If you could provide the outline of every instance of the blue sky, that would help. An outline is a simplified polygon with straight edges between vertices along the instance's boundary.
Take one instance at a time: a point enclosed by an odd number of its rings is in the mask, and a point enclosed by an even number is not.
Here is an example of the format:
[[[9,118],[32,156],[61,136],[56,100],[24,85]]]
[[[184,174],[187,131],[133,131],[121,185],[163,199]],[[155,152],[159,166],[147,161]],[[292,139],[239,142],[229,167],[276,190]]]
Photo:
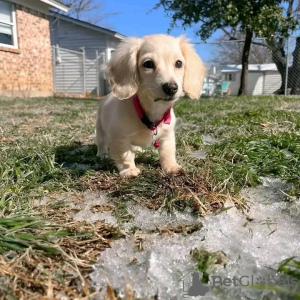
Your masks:
[[[93,4],[101,3],[99,10],[91,13],[87,16],[98,18],[98,14],[107,16],[99,25],[101,26],[110,28],[127,36],[140,36],[158,33],[167,33],[171,19],[172,18],[166,16],[166,14],[162,8],[152,10],[159,0],[93,0]],[[217,31],[208,41],[207,39],[208,44],[195,45],[196,50],[200,56],[205,62],[209,62],[213,58],[214,54],[215,45],[209,43],[217,37],[221,35],[221,31]],[[171,32],[172,35],[177,36],[184,34],[193,42],[201,42],[200,38],[196,36],[194,32],[197,27],[187,29],[186,31],[179,27],[180,28],[174,28]]]
[[[168,17],[162,8],[155,10],[151,10],[159,0],[94,0],[94,2],[101,1],[102,4],[101,11],[108,16],[99,24],[102,26],[107,26],[118,32],[128,36],[140,36],[158,33],[167,33],[171,19]],[[196,45],[195,48],[204,61],[209,61],[213,54],[213,45]],[[200,42],[200,38],[194,34],[194,27],[185,31],[181,28],[176,28],[171,31],[172,35],[176,36],[184,34],[192,41],[196,42]],[[216,33],[212,38],[213,40],[216,36]],[[119,13],[114,15],[113,13]]]

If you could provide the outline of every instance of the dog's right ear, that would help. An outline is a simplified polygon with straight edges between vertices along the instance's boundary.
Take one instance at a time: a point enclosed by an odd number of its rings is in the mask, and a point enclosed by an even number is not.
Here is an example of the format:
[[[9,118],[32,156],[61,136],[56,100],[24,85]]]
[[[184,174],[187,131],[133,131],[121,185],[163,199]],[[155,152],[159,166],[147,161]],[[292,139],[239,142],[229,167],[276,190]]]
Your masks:
[[[114,52],[111,59],[108,63],[106,67],[106,72],[108,80],[112,90],[112,94],[118,98],[122,100],[130,97],[137,93],[138,87],[137,61],[137,57],[142,41],[143,40],[139,38],[126,38],[119,44],[117,48]]]
[[[183,85],[185,91],[188,96],[193,99],[199,99],[201,92],[203,84],[205,73],[205,66],[193,47],[188,41],[185,36],[181,36],[179,39],[180,44],[183,55],[185,58],[185,71]]]

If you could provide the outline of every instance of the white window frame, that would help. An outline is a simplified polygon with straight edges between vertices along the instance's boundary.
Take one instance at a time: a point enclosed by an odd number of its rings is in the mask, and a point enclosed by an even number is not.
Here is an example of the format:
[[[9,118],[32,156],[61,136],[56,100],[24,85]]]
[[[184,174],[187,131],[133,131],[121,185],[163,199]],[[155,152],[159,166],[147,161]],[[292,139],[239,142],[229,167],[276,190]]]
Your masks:
[[[13,45],[6,44],[0,43],[0,47],[12,48],[13,49],[18,49],[17,29],[16,19],[15,6],[13,3],[8,2],[11,6],[12,8],[12,22],[8,22],[2,21],[0,19],[0,24],[3,24],[12,26],[13,40]],[[7,2],[7,1],[0,0],[2,2]]]
[[[225,73],[225,79],[224,77],[225,81],[231,81],[229,82],[235,81],[236,77],[236,74],[234,73]],[[231,79],[229,79],[229,77],[231,74]]]

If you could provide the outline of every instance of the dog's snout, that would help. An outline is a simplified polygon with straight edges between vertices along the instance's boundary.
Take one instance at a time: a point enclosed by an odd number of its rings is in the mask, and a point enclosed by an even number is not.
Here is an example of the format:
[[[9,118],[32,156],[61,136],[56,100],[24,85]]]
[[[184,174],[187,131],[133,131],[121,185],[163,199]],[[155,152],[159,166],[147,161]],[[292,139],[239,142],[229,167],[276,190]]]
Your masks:
[[[164,83],[162,86],[163,91],[169,96],[173,96],[178,90],[178,87],[177,83],[173,82],[168,82],[170,83]]]

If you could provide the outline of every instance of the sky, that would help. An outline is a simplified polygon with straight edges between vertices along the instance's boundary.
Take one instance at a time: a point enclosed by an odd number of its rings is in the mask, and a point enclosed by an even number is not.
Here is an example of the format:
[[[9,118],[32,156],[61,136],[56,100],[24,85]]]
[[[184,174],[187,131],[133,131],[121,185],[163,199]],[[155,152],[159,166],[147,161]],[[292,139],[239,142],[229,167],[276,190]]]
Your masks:
[[[101,1],[101,12],[106,16],[99,25],[104,27],[108,27],[118,32],[127,36],[136,36],[141,37],[145,35],[160,33],[167,33],[170,24],[171,18],[167,17],[162,7],[153,11],[153,7],[157,4],[158,0],[94,0],[95,3]],[[209,44],[204,44],[200,45],[195,45],[196,50],[203,60],[207,62],[212,58],[214,45]],[[171,35],[178,36],[184,34],[193,42],[201,42],[200,38],[195,35],[195,28],[191,28],[185,31],[183,28],[175,28],[170,33]],[[221,33],[216,33],[209,41],[214,39]]]
[[[106,17],[97,25],[109,28],[127,36],[136,36],[141,37],[145,35],[160,33],[167,33],[170,26],[171,18],[167,16],[162,7],[154,10],[153,8],[160,0],[92,0],[94,4],[101,3],[100,8],[96,11],[92,12],[89,16],[86,15],[83,17],[87,18],[98,19],[99,15]],[[185,34],[191,42],[200,43],[202,42],[200,45],[195,44],[194,46],[197,52],[203,60],[205,62],[209,64],[215,55],[216,44],[210,44],[223,33],[220,30],[213,34],[211,38],[206,41],[208,43],[203,43],[195,33],[197,25],[193,26],[195,27],[185,30],[181,27],[174,28],[170,33],[175,36]]]

